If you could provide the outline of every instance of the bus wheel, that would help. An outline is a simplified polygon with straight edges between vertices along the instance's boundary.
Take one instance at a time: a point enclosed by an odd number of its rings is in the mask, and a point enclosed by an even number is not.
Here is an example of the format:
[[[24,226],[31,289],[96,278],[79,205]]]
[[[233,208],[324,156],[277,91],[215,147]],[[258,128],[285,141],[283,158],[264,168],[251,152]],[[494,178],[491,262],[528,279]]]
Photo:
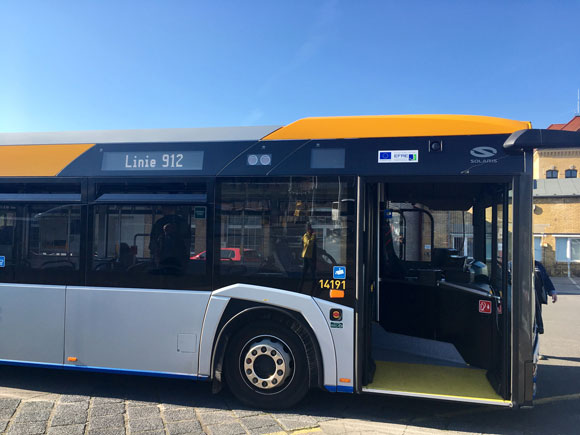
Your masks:
[[[231,337],[225,356],[225,380],[233,394],[242,402],[253,407],[274,409],[291,407],[302,399],[308,392],[310,383],[306,349],[303,340],[290,328],[277,323],[264,321],[247,325]]]

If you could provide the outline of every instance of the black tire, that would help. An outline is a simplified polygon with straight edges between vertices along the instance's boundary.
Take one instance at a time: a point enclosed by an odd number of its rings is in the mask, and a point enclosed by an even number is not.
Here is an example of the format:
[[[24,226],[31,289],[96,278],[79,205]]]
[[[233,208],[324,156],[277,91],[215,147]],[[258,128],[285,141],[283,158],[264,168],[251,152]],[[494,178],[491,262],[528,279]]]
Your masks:
[[[265,409],[279,409],[291,407],[303,399],[310,389],[310,373],[305,344],[301,337],[295,332],[294,328],[271,321],[259,321],[245,326],[237,332],[230,338],[225,357],[224,377],[231,392],[242,402],[250,406]],[[274,379],[267,383],[268,375],[276,376],[280,373],[275,365],[280,360],[284,361],[284,376],[283,380]],[[245,357],[250,355],[251,350],[258,347],[258,355],[251,364],[251,368],[244,369],[250,360]],[[271,351],[281,350],[276,357],[269,358]],[[249,374],[245,373],[253,368],[257,373]],[[268,352],[260,354],[267,346]],[[255,382],[257,379],[264,379],[264,382]],[[260,362],[257,358],[264,358]],[[257,374],[262,367],[261,374]]]

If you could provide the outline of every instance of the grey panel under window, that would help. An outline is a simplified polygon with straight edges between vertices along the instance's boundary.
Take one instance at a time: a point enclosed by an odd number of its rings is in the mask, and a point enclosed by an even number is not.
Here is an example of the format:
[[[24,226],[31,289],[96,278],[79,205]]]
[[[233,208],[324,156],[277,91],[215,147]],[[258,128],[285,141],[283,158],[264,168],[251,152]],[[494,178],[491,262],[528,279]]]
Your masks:
[[[207,202],[207,194],[144,194],[132,193],[126,194],[106,193],[99,196],[96,200],[97,203],[134,203],[149,204],[166,203],[170,202],[175,203],[203,203]]]
[[[345,169],[345,148],[316,148],[311,150],[311,169]]]
[[[34,193],[0,193],[0,202],[24,202],[28,203],[41,202],[60,202],[75,203],[81,201],[81,194],[68,194],[64,193],[60,194]]]

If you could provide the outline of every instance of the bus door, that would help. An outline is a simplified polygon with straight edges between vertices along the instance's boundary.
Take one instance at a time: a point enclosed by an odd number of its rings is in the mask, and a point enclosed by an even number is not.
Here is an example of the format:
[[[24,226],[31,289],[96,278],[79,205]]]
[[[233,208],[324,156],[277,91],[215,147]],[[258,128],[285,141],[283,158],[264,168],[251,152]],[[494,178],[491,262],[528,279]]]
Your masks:
[[[372,324],[378,320],[379,306],[379,277],[378,268],[379,258],[378,254],[379,246],[379,214],[381,185],[377,183],[368,182],[364,184],[363,200],[361,204],[363,208],[362,218],[364,219],[362,227],[362,262],[358,268],[361,272],[362,282],[362,291],[359,297],[363,321],[362,354],[366,356],[372,354]],[[373,358],[363,357],[359,367],[362,371],[362,384],[365,385],[371,382],[375,371],[375,364]]]
[[[508,325],[504,311],[507,289],[507,275],[501,267],[507,253],[506,186],[499,183],[463,183],[367,183],[365,187],[364,236],[364,298],[361,302],[365,320],[364,341],[366,359],[363,363],[362,391],[504,405],[509,406],[509,340]]]

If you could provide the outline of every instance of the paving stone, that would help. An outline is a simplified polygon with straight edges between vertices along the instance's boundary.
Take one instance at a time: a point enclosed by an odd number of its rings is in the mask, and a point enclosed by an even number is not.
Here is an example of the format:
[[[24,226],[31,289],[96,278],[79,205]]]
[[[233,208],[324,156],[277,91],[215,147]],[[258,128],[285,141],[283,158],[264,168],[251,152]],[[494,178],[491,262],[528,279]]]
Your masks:
[[[9,420],[0,420],[0,432],[3,432],[6,428],[9,422]]]
[[[248,429],[249,434],[254,435],[276,434],[277,433],[287,433],[283,431],[279,425],[274,425],[276,426],[268,426],[251,429]],[[302,435],[302,431],[301,434]]]
[[[127,407],[139,407],[150,406],[156,402],[149,401],[131,400],[130,400],[128,401],[127,402]]]
[[[0,398],[0,409],[11,409],[15,410],[20,402],[20,400],[19,399],[11,398]]]
[[[0,408],[0,419],[8,419],[12,417],[17,407],[11,408],[5,407],[7,408]]]
[[[229,409],[226,403],[222,400],[217,399],[211,396],[207,397],[202,397],[198,400],[194,401],[198,403],[192,403],[192,406],[196,408],[200,412],[210,412],[221,411],[225,409]]]
[[[318,426],[318,422],[314,418],[307,416],[300,416],[296,415],[291,417],[276,417],[277,420],[284,430],[290,431],[302,429],[312,428]]]
[[[165,420],[169,422],[173,422],[187,420],[196,420],[196,415],[194,409],[190,408],[181,408],[179,409],[166,409],[164,412]]]
[[[5,434],[10,435],[30,435],[45,434],[46,424],[45,422],[32,422],[28,423],[13,423]]]
[[[204,433],[199,422],[196,420],[190,420],[192,421],[187,421],[173,422],[167,423],[167,429],[170,435],[189,434],[202,434]]]
[[[140,407],[132,407],[127,409],[127,413],[130,420],[131,419],[158,418],[160,414],[160,409],[156,406],[144,406]]]
[[[87,402],[88,405],[88,403],[90,399],[90,396],[76,395],[62,395],[60,399],[60,403],[72,403]]]
[[[160,418],[148,418],[146,419],[129,419],[129,427],[131,432],[146,431],[161,429],[164,427],[163,422]]]
[[[231,435],[246,434],[245,429],[238,423],[230,423],[232,424],[227,424],[211,425],[207,426],[206,431],[209,435]]]
[[[120,427],[124,427],[124,419],[123,415],[115,415],[111,416],[107,416],[91,417],[89,421],[89,429],[103,429]]]
[[[115,403],[123,403],[124,401],[123,399],[112,397],[94,397],[93,400],[93,406],[97,406]]]
[[[125,411],[125,407],[124,403],[108,403],[104,404],[94,405],[90,408],[91,418],[99,416],[116,415],[123,414]]]
[[[19,423],[40,422],[44,421],[45,422],[49,419],[51,412],[50,410],[44,410],[31,410],[25,411],[19,410],[19,411],[14,418],[14,422]]]
[[[209,412],[199,412],[199,417],[201,421],[204,425],[221,424],[227,424],[231,423],[232,424],[236,422],[234,414],[230,411],[219,410],[221,411]]]
[[[82,424],[86,423],[87,419],[87,411],[80,407],[67,405],[67,406],[60,405],[56,410],[51,421],[51,426],[60,426],[76,424]]]
[[[47,431],[47,435],[83,435],[85,431],[85,424],[73,424],[75,425],[59,426],[55,427],[51,426]]]
[[[250,417],[248,416],[262,415],[265,413],[263,412],[258,410],[248,409],[231,409],[238,418]]]
[[[142,431],[136,432],[132,431],[131,434],[132,435],[166,435],[166,433],[164,429],[159,429],[161,430],[146,431]]]
[[[29,402],[22,402],[19,411],[22,412],[49,410],[49,411],[54,407],[54,402],[48,401],[31,401]]]
[[[278,430],[282,430],[274,419],[271,416],[266,415],[262,416],[257,416],[247,417],[239,420],[246,428],[251,429],[268,426],[277,426]]]
[[[96,429],[91,429],[90,428],[86,435],[125,435],[125,428],[100,428]]]
[[[88,401],[86,402],[80,402],[62,403],[58,403],[56,406],[55,412],[57,412],[67,410],[71,411],[74,410],[78,412],[86,411],[87,410],[89,406],[89,402]]]

